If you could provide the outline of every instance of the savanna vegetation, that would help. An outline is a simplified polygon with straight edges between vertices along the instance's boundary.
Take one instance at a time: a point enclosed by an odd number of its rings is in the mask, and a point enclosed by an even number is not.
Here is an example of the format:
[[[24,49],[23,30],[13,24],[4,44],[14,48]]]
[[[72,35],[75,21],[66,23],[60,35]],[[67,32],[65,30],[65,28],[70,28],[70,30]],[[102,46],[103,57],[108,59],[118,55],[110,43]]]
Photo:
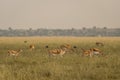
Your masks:
[[[120,78],[120,38],[118,37],[0,37],[0,80],[119,80]],[[63,57],[57,56],[53,56],[49,57],[48,52],[48,50],[56,48],[59,48],[61,44],[66,44],[66,43],[71,45],[72,46],[76,46],[76,48],[74,48],[74,51],[68,51]],[[105,54],[91,57],[82,56],[82,52],[81,48],[87,49],[94,48],[98,48]],[[23,50],[20,55],[16,57],[8,55],[8,50],[19,50],[17,49],[21,49]],[[95,42],[103,42],[105,46],[96,46]],[[34,44],[35,48],[32,50],[29,49],[29,45],[32,45],[30,44]],[[48,48],[45,47],[48,46]]]

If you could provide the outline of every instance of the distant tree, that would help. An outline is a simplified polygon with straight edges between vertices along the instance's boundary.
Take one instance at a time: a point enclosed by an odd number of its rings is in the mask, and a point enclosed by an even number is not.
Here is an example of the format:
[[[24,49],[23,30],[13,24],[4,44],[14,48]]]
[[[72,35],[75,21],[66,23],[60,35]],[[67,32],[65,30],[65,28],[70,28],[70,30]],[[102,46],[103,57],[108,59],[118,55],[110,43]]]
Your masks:
[[[93,29],[97,29],[97,27],[95,26],[93,26]]]
[[[53,30],[49,30],[48,32],[47,30],[48,34],[46,35],[50,36],[54,36],[54,31]]]
[[[103,29],[107,29],[107,27],[103,27]]]
[[[86,27],[83,27],[82,30],[86,30]]]
[[[10,31],[14,30],[10,27],[7,29]]]
[[[107,27],[103,27],[104,35],[105,36],[109,35],[108,34],[107,31]]]
[[[82,31],[82,35],[85,36],[87,35],[87,31],[88,31],[85,26],[84,28],[83,26]]]
[[[32,31],[32,28],[29,28],[29,31]]]
[[[74,29],[76,28],[71,28],[72,31],[76,30]]]

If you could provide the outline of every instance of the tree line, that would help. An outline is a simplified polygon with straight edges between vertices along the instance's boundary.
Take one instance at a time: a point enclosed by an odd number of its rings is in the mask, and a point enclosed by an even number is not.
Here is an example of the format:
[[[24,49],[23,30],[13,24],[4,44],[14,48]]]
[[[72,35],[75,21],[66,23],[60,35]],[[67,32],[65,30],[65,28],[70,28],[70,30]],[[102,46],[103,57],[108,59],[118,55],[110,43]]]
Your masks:
[[[101,28],[97,28],[95,25],[93,28],[88,28],[84,27],[81,29],[77,29],[73,28],[69,29],[46,29],[42,28],[36,29],[28,28],[30,29],[14,29],[10,27],[7,29],[0,29],[0,36],[120,36],[120,28],[109,28],[105,27]]]

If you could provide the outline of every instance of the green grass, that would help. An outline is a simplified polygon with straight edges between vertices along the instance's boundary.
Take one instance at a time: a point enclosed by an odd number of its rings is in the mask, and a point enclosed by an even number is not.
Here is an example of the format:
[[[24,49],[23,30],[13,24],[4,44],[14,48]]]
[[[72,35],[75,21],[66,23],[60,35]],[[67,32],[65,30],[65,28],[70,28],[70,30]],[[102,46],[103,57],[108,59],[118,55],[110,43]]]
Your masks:
[[[112,38],[106,37],[108,38],[102,37],[104,38],[97,38],[87,37],[89,38],[84,37],[78,38],[80,37],[1,37],[0,40],[0,80],[119,80],[120,78],[120,51],[120,38],[116,38],[116,37]],[[77,49],[75,49],[75,52],[67,52],[62,58],[58,56],[54,57],[50,57],[49,58],[47,50],[52,49],[59,47],[62,43],[63,44],[66,43],[77,46]],[[104,54],[104,56],[95,56],[91,58],[89,57],[85,57],[81,56],[82,52],[80,48],[82,48],[87,49],[95,47],[96,47],[102,50]],[[15,58],[11,56],[7,56],[7,50],[10,49],[14,49],[16,50],[21,48],[23,51],[19,57]],[[95,44],[96,41],[101,41],[105,43],[105,46],[101,47],[97,47]],[[28,48],[30,44],[35,44],[36,49],[32,51],[31,52]],[[45,49],[46,44],[47,45],[51,48],[47,49]],[[25,40],[29,41],[26,43],[24,43]]]

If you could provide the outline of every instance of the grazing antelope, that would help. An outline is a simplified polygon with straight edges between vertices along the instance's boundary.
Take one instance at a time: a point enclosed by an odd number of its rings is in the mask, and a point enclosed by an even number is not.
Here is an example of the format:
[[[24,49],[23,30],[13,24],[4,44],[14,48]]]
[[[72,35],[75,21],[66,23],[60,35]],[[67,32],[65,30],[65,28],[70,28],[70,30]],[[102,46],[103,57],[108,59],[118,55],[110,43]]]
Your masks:
[[[73,48],[77,48],[76,47],[75,45],[72,49],[72,46],[69,44],[63,44],[65,45],[61,45],[60,48],[62,49],[66,48],[68,52],[69,51],[71,50],[74,51]]]
[[[81,48],[83,51],[83,56],[88,56],[92,57],[94,55],[103,55],[103,53],[101,52],[102,51],[96,48],[92,48],[88,50],[85,50]]]
[[[35,48],[36,47],[32,44],[29,46],[30,50],[34,50]]]
[[[63,44],[65,45],[61,45],[60,48],[65,48],[70,49],[71,47],[71,45],[67,44]]]
[[[95,44],[98,46],[104,46],[104,43],[102,42],[96,42]]]
[[[8,55],[13,56],[18,56],[20,53],[21,52],[24,50],[20,49],[18,51],[14,50],[8,50]]]
[[[60,55],[62,58],[63,56],[66,52],[67,49],[65,48],[61,48],[59,49],[55,49],[49,50],[49,56],[53,55],[52,56]]]

